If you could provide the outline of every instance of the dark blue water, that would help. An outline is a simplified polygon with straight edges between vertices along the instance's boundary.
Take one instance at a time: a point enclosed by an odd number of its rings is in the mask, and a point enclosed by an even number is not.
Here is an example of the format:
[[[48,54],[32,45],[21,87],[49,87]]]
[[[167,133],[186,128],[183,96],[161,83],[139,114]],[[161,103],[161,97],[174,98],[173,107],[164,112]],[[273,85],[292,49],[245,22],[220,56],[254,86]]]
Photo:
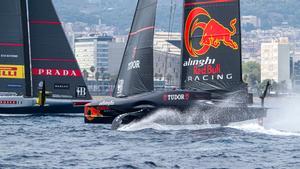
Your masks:
[[[296,132],[281,131],[273,129],[265,129],[253,123],[245,124],[238,124],[234,126],[225,127],[203,126],[190,125],[174,126],[150,123],[146,124],[141,122],[133,125],[122,128],[122,131],[110,131],[110,125],[92,125],[84,124],[82,117],[64,117],[37,116],[33,117],[0,117],[0,168],[104,168],[182,168],[210,168],[214,169],[233,168],[291,168],[300,169],[300,135]]]

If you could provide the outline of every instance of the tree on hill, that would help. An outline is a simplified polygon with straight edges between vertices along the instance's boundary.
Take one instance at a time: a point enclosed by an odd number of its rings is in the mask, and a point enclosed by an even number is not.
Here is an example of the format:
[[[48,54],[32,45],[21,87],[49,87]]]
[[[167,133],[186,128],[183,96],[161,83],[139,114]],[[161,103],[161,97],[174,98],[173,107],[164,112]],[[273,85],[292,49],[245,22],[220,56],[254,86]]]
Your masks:
[[[243,75],[244,73],[243,77],[245,78],[243,78],[245,82],[249,84],[249,86],[255,87],[254,86],[259,83],[260,83],[261,79],[261,71],[260,64],[256,62],[252,61],[244,63],[243,64]]]

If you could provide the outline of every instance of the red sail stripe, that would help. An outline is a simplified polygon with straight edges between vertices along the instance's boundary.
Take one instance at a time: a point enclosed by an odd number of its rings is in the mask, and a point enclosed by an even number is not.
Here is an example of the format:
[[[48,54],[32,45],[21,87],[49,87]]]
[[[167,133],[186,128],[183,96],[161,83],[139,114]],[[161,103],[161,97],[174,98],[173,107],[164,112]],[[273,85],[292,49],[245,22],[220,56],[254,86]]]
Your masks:
[[[24,44],[14,43],[0,43],[0,46],[4,46],[15,47],[20,47],[24,46]]]
[[[190,6],[200,5],[209,4],[220,3],[224,3],[233,2],[237,0],[210,0],[208,1],[194,2],[189,3],[185,3],[185,7]]]
[[[156,28],[153,26],[148,27],[142,28],[134,32],[130,33],[130,36],[132,36],[144,31]]]
[[[70,59],[59,59],[45,58],[34,58],[31,60],[36,61],[45,61],[60,62],[78,62],[76,60]]]
[[[61,25],[61,22],[54,21],[40,20],[33,20],[29,22],[32,24],[41,24],[56,25]]]

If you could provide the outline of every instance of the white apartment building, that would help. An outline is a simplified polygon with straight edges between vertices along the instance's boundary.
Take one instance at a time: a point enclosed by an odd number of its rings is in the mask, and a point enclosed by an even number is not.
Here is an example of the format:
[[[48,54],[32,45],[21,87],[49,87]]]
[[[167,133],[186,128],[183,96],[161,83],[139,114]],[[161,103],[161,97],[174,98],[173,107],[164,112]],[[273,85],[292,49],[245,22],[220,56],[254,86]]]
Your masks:
[[[274,80],[277,82],[287,81],[287,84],[291,84],[290,73],[290,47],[289,43],[288,38],[281,38],[278,40],[273,40],[272,42],[268,43],[262,43],[261,46],[261,79],[262,81],[268,79]]]
[[[154,43],[154,75],[155,83],[158,82],[170,87],[177,87],[181,84],[179,80],[181,67],[180,64],[181,56],[180,58],[181,53],[181,49],[177,47],[168,41],[176,41],[176,43],[180,44],[181,37],[181,33],[155,32]],[[109,72],[114,75],[117,75],[125,48],[127,39],[126,41],[127,36],[115,36],[113,42],[109,42]]]
[[[115,36],[113,41],[109,43],[109,65],[110,65],[108,70],[110,74],[115,75],[117,75],[119,71],[120,66],[124,52],[126,44],[127,38],[127,36],[121,36],[123,37],[117,36]]]
[[[254,26],[255,28],[259,28],[261,26],[261,22],[259,18],[257,16],[253,16],[249,15],[251,16],[243,16],[241,17],[242,25],[245,25],[250,24]]]
[[[100,35],[102,36],[93,36],[81,37],[75,38],[75,55],[81,69],[82,70],[86,70],[90,73],[93,73],[90,71],[91,67],[95,67],[95,72],[106,73],[108,73],[109,63],[108,55],[109,51],[109,43],[114,39],[110,36]]]
[[[170,53],[171,54],[180,55],[181,53],[181,49],[177,47],[168,41],[177,41],[180,45],[181,37],[181,33],[177,33],[163,32],[155,32],[154,39],[154,50],[162,52]]]

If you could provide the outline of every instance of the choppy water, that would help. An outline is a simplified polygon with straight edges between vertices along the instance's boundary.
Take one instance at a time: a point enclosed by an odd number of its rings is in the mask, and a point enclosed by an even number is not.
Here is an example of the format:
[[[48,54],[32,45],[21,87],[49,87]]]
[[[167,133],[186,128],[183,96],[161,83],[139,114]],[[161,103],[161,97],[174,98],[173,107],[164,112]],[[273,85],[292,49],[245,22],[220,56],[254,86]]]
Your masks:
[[[254,122],[236,124],[226,127],[213,126],[181,125],[166,125],[153,122],[153,117],[138,123],[124,126],[118,131],[110,131],[110,125],[92,125],[84,124],[82,117],[51,117],[47,116],[21,117],[0,117],[0,168],[121,168],[198,168],[212,168],[216,169],[223,168],[291,168],[300,169],[300,122],[298,128],[287,125],[296,122],[294,118],[290,118],[289,123],[284,124],[286,119],[281,115],[277,122],[271,117],[277,117],[278,110],[273,110],[270,119],[266,121],[266,128],[260,127]]]

